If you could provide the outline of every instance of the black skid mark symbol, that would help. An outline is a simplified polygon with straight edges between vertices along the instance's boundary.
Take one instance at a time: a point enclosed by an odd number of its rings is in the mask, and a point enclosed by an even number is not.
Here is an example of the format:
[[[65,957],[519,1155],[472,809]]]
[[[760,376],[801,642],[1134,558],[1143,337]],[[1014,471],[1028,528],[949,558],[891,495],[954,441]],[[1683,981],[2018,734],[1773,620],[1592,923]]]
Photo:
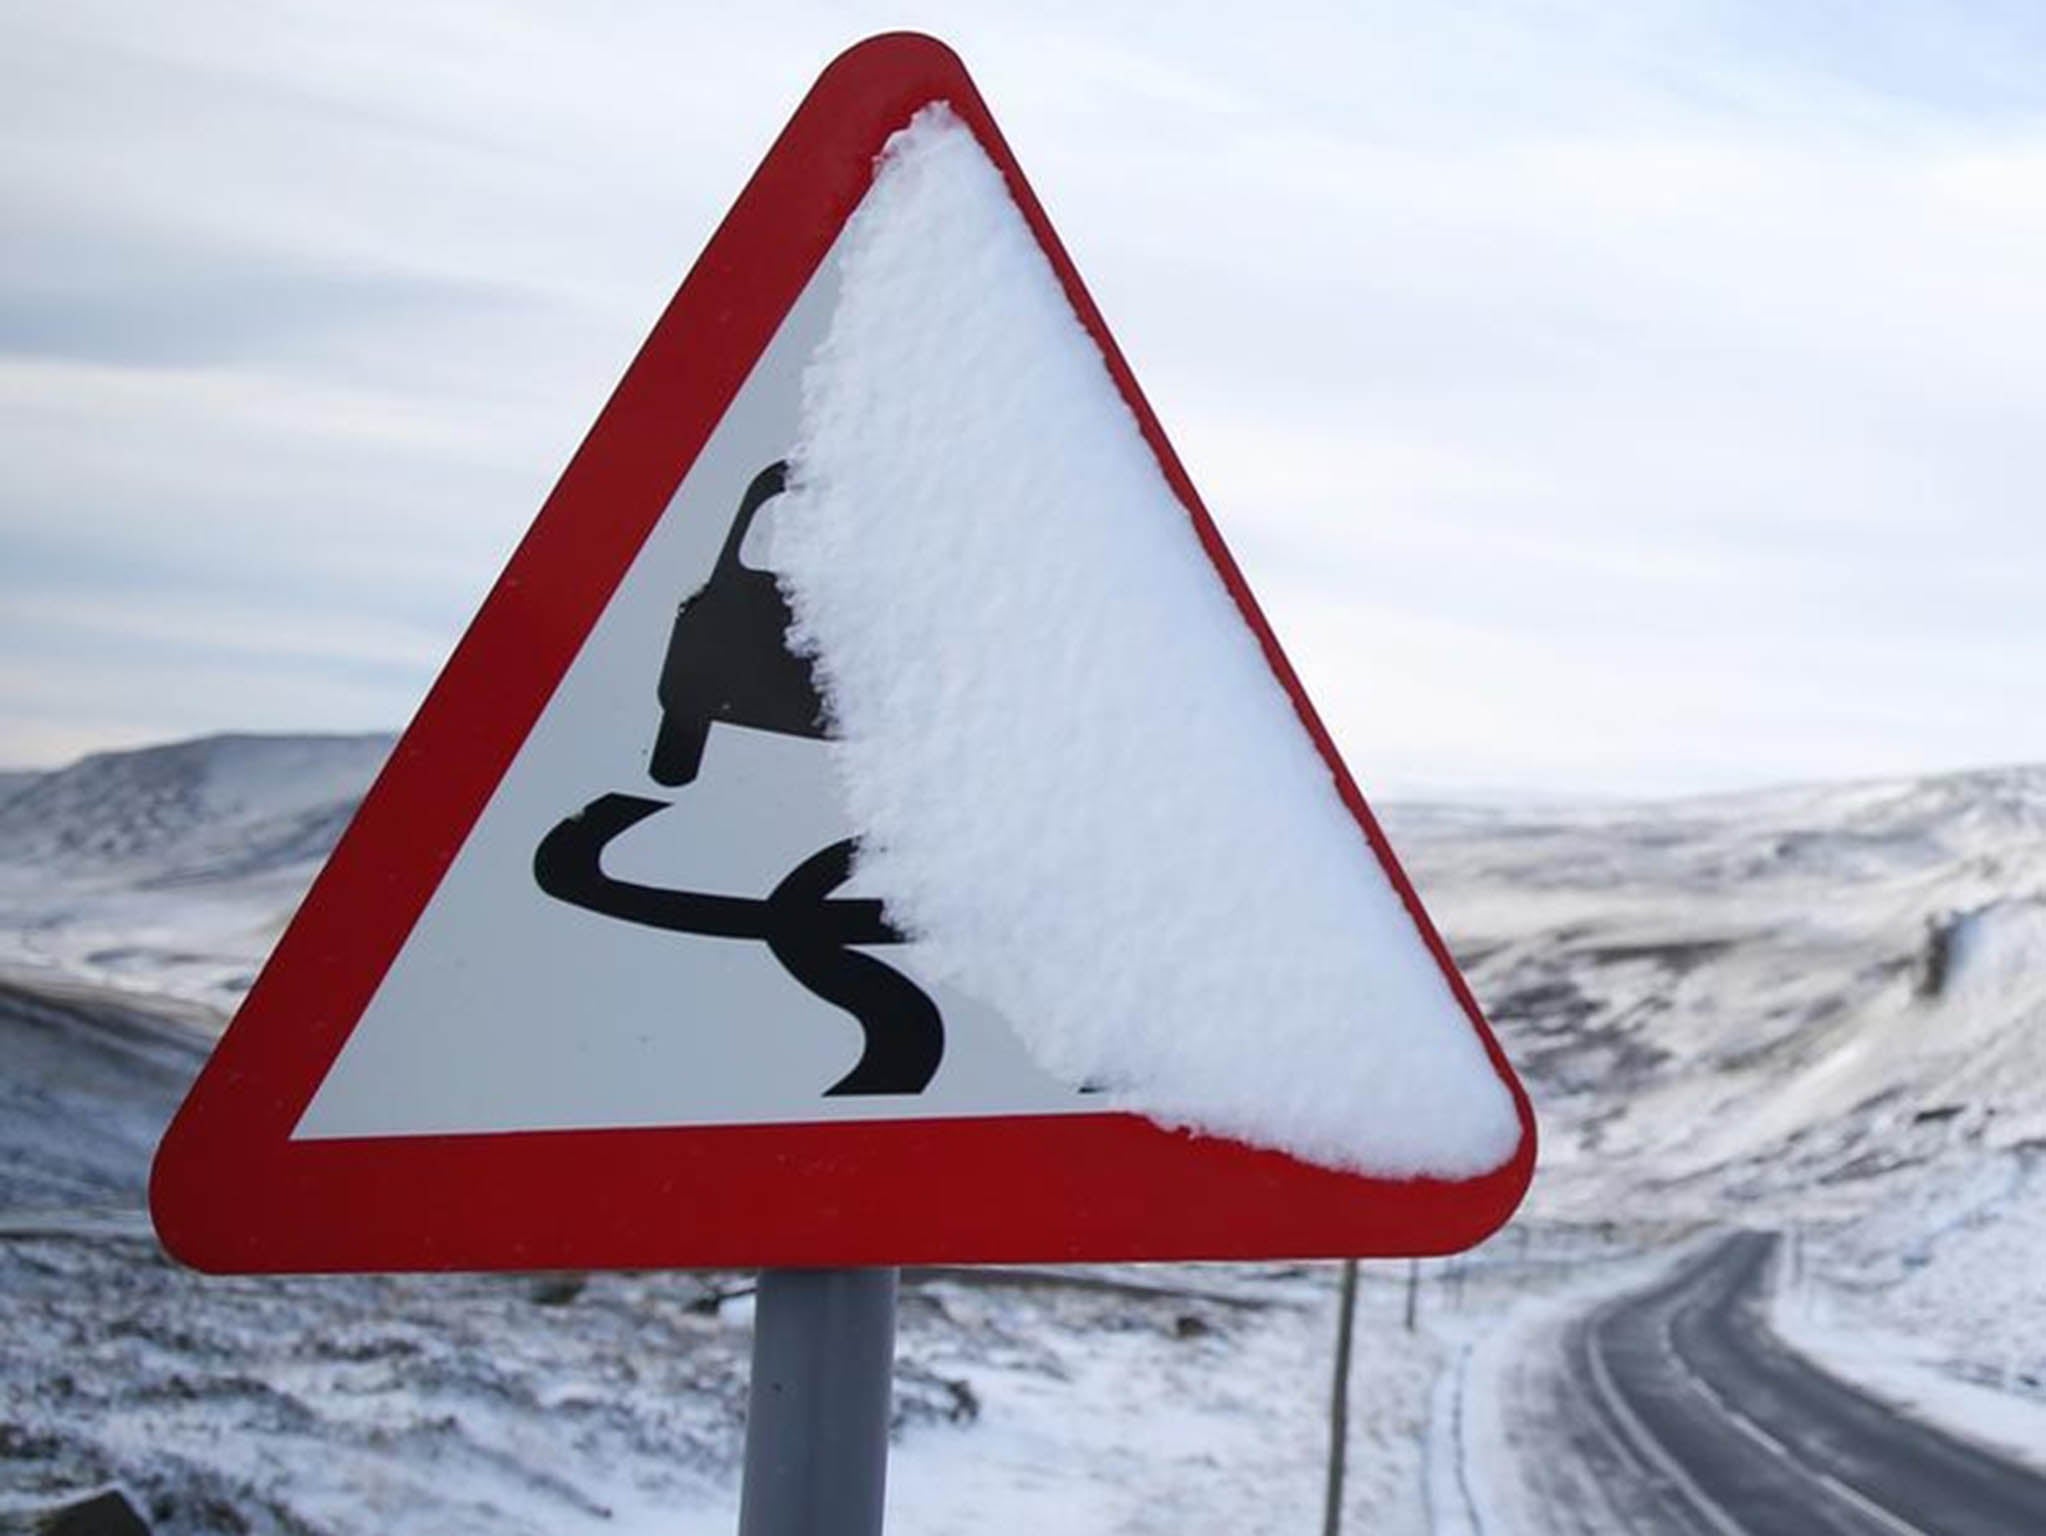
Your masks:
[[[767,898],[772,923],[767,937],[771,950],[789,974],[813,993],[854,1015],[866,1036],[864,1054],[849,1073],[826,1091],[826,1096],[919,1092],[933,1079],[943,1055],[944,1037],[940,1012],[922,990],[889,966],[848,946],[825,918],[833,906],[868,906],[856,901],[833,902],[825,898],[849,878],[856,841],[848,838],[825,848],[793,869]],[[889,926],[890,943],[901,937]]]
[[[842,839],[802,862],[763,900],[667,889],[612,879],[601,870],[602,850],[617,836],[668,806],[665,801],[615,793],[605,795],[555,826],[536,848],[532,871],[542,891],[573,906],[639,925],[702,936],[764,941],[791,976],[813,994],[854,1015],[866,1037],[863,1054],[851,1071],[825,1091],[826,1096],[921,1093],[934,1077],[943,1056],[942,1018],[932,1001],[907,977],[851,946],[903,943],[876,900],[829,897],[849,877],[856,840]]]

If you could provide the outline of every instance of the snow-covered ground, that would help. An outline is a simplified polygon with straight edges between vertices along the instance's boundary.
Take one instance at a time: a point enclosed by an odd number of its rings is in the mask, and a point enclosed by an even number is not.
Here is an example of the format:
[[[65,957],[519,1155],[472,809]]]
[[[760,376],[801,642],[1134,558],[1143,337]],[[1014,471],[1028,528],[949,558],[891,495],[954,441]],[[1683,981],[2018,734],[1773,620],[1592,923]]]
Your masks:
[[[1423,1265],[1418,1332],[1403,1329],[1405,1265],[1365,1267],[1349,1500],[1358,1530],[1456,1530],[1535,1491],[1513,1474],[1512,1365],[1564,1311],[1661,1261],[1672,1243],[1719,1224],[1795,1232],[1776,1314],[1791,1341],[1888,1396],[2020,1451],[2046,1440],[2046,770],[2014,770],[1648,805],[1565,809],[1392,808],[1390,831],[1537,1097],[1544,1163],[1524,1217],[1475,1256]],[[142,1028],[52,1085],[39,1076],[71,1046],[49,1024],[15,1027],[0,1053],[0,1504],[121,1480],[173,1531],[217,1528],[229,1507],[254,1530],[729,1530],[747,1333],[742,1276],[220,1281],[168,1267],[134,1217],[146,1141],[200,1048]],[[1298,1530],[1318,1518],[1334,1269],[1177,1266],[1042,1277],[912,1276],[905,1292],[890,1529],[907,1534],[1039,1522],[1062,1531]],[[385,752],[388,740],[215,738],[0,781],[0,980],[170,1012],[188,1040],[224,1020]]]
[[[0,1372],[0,1412],[12,1434],[1,1472],[17,1495],[50,1495],[111,1480],[129,1486],[166,1532],[235,1529],[218,1512],[231,1508],[258,1530],[357,1532],[730,1532],[751,1315],[736,1276],[439,1277],[254,1280],[203,1278],[165,1264],[143,1240],[45,1238],[0,1249],[10,1358]],[[1329,1302],[1319,1277],[1271,1278],[1256,1309],[1165,1292],[1169,1278],[1145,1277],[1161,1294],[1008,1284],[993,1276],[912,1280],[902,1300],[891,1530],[907,1533],[981,1530],[995,1509],[1005,1528],[1150,1531],[1300,1529],[1315,1518]],[[1418,1530],[1418,1422],[1365,1418],[1360,1430],[1359,1528]],[[1425,1404],[1434,1346],[1422,1336],[1373,1361],[1391,1402]],[[1397,1296],[1373,1297],[1389,1316]]]
[[[133,999],[78,985],[0,995],[0,1060],[38,1072],[34,1089],[15,1084],[0,1139],[0,1510],[117,1483],[163,1532],[713,1532],[733,1529],[750,1319],[747,1276],[731,1274],[210,1278],[179,1269],[160,1255],[138,1210],[147,1139],[128,1132],[170,1112],[179,1073],[197,1061],[189,1026],[133,1016]],[[904,1282],[897,1367],[891,1530],[906,1533],[984,1530],[990,1510],[1064,1531],[1293,1530],[1316,1518],[1333,1294],[1328,1265],[914,1272]],[[1432,1334],[1403,1331],[1399,1275],[1379,1269],[1367,1283],[1350,1507],[1371,1529],[1426,1530],[1420,1465],[1428,1389],[1441,1351]]]

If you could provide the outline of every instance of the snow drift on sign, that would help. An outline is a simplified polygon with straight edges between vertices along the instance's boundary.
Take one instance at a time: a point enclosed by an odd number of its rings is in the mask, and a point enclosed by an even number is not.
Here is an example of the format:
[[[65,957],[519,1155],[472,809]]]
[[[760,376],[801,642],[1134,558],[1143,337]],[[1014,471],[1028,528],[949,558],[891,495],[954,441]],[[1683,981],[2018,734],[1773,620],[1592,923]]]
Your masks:
[[[791,594],[798,643],[814,653],[840,740],[833,749],[855,821],[866,830],[857,879],[917,941],[930,966],[1005,1013],[1046,1068],[1070,1081],[1105,1083],[1118,1106],[1368,1174],[1470,1176],[1501,1166],[1519,1145],[1516,1107],[1213,566],[999,173],[964,124],[935,104],[892,139],[842,242],[842,287],[829,331],[807,373],[793,484],[775,525],[769,559]]]

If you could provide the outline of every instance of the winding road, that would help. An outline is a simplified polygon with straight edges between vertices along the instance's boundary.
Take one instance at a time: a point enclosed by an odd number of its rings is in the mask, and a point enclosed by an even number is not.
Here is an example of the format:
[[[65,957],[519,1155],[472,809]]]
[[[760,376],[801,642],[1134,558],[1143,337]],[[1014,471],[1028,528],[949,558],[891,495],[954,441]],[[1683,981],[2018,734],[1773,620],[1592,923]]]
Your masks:
[[[1762,1298],[1777,1239],[1771,1234],[1740,1233],[1718,1243],[1656,1286],[1607,1303],[1566,1328],[1557,1425],[1575,1456],[1578,1475],[1552,1477],[1547,1502],[1561,1529],[1704,1533],[1708,1536],[2011,1536],[2046,1531],[2046,1478],[1912,1420],[1812,1366],[1777,1340],[1764,1319]]]

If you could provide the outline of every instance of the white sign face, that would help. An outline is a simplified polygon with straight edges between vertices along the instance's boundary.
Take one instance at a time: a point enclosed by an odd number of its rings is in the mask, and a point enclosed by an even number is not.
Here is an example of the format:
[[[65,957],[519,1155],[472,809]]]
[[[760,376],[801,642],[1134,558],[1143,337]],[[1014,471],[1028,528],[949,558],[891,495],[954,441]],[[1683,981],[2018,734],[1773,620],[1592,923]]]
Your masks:
[[[772,609],[771,578],[746,564],[773,510],[777,466],[796,435],[801,373],[831,314],[838,264],[835,252],[808,285],[699,456],[498,787],[296,1128],[295,1139],[1089,1112],[1098,1106],[1038,1068],[999,1015],[920,974],[917,954],[842,877],[854,837],[810,711],[789,712],[791,678],[808,674],[760,617]],[[703,644],[704,630],[750,635],[753,645]]]

